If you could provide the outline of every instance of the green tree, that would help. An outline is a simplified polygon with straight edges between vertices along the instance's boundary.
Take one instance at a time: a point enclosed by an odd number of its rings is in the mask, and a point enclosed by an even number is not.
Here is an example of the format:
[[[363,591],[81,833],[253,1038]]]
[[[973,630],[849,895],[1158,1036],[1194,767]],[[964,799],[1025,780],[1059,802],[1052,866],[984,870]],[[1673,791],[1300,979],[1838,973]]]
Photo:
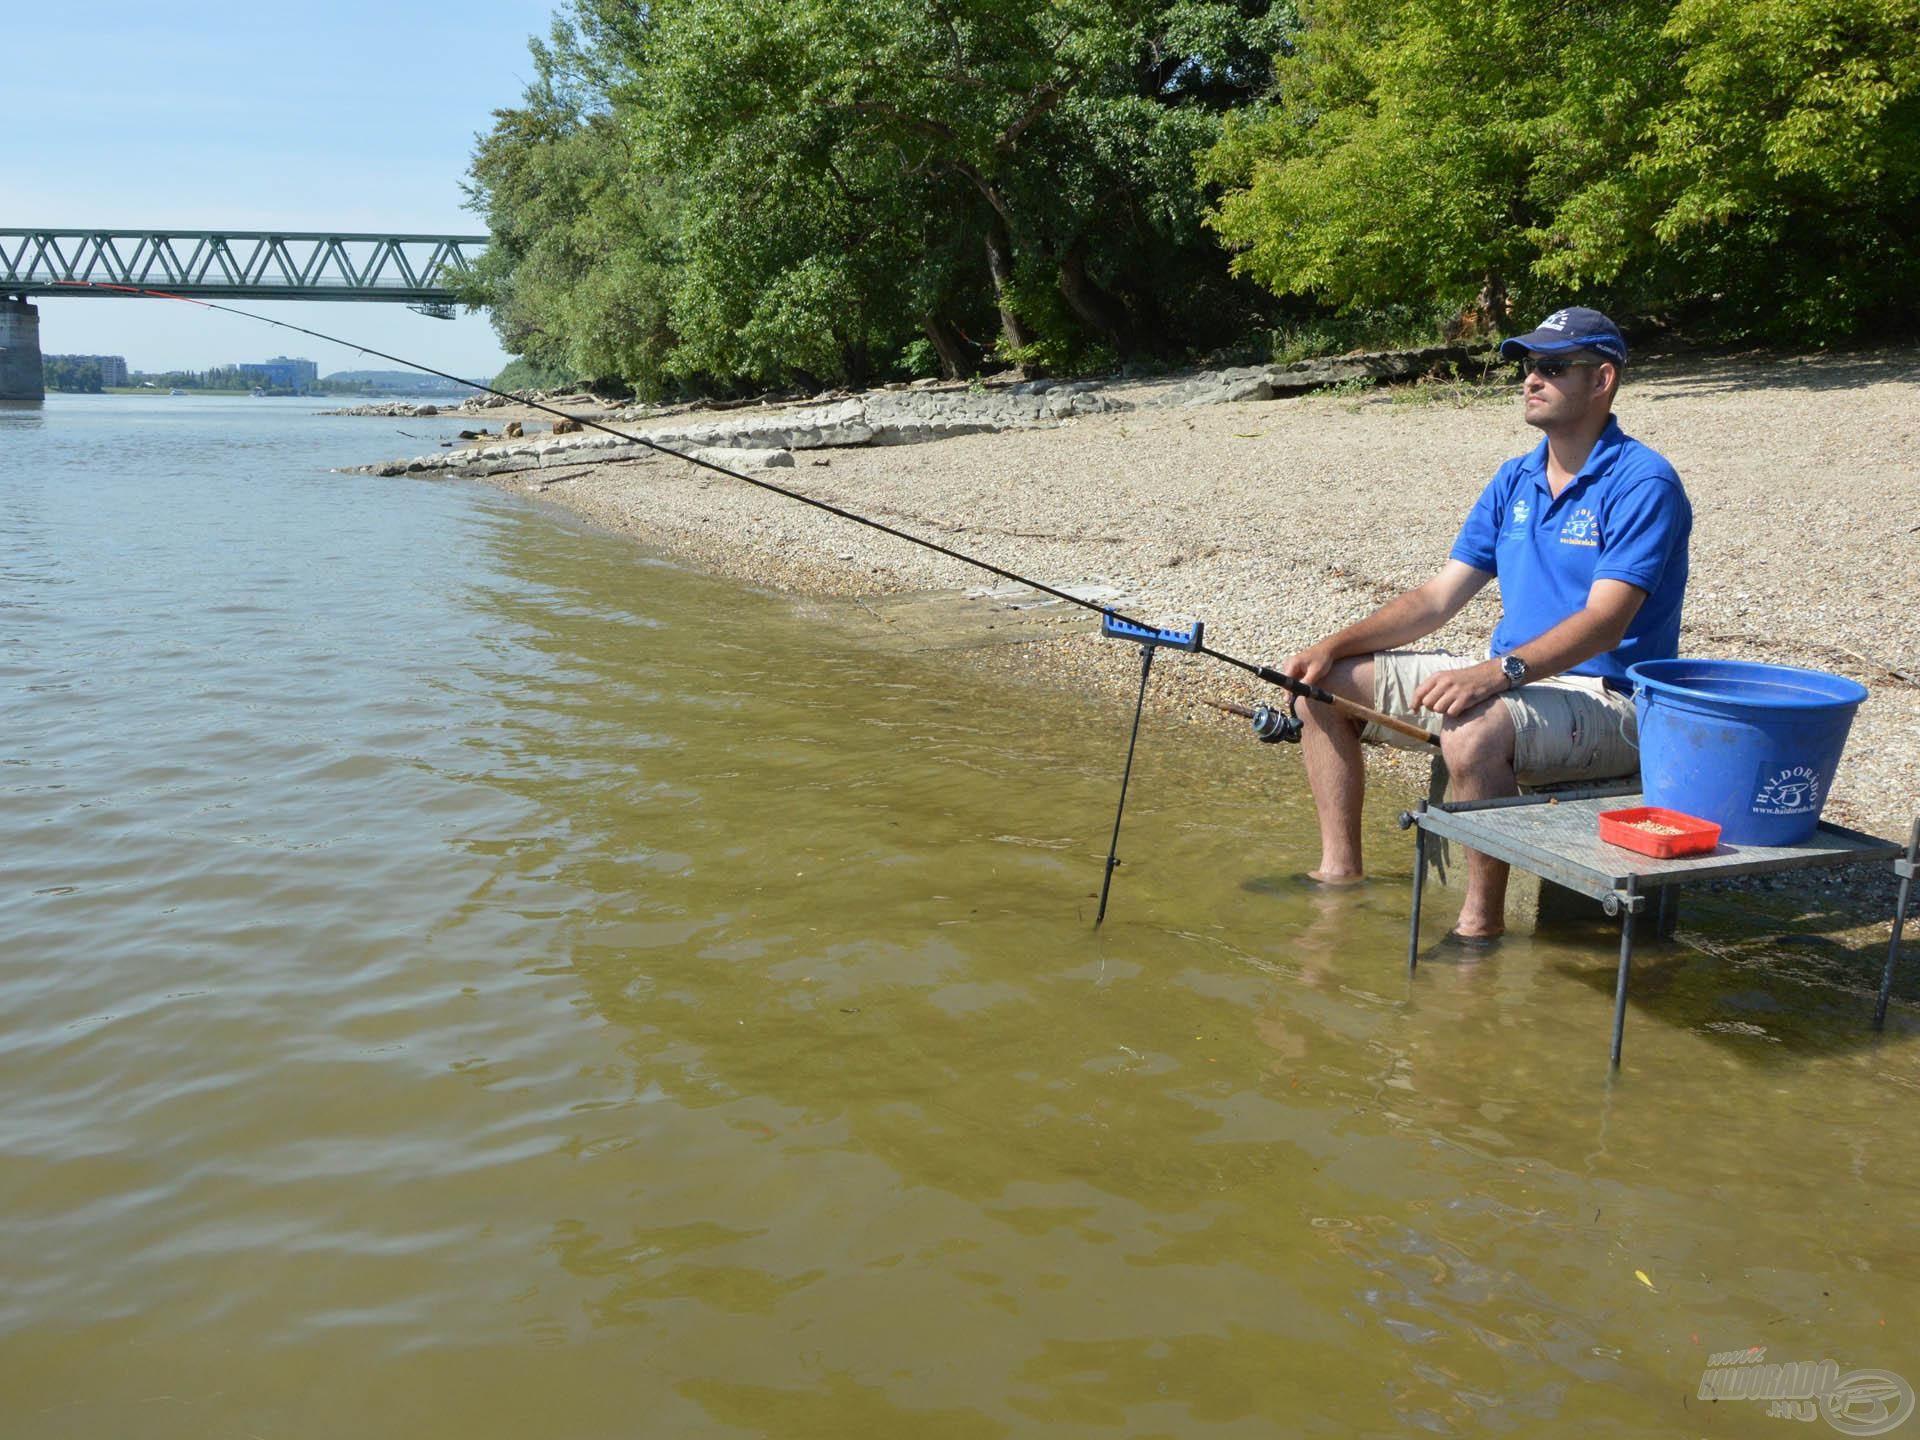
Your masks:
[[[1440,311],[1476,307],[1503,326],[1510,303],[1528,314],[1571,297],[1703,319],[1714,334],[1840,335],[1878,317],[1911,318],[1920,289],[1911,224],[1920,183],[1919,0],[1617,0],[1549,6],[1510,0],[1318,0],[1269,100],[1234,116],[1201,168],[1218,195],[1207,221],[1235,253],[1235,270],[1274,291],[1352,310],[1414,303]]]
[[[556,20],[549,40],[530,42],[536,73],[520,107],[496,111],[493,129],[479,140],[470,172],[469,202],[488,222],[492,243],[462,287],[466,304],[487,306],[505,348],[528,359],[540,373],[631,385],[646,394],[657,390],[675,340],[666,316],[675,208],[670,184],[635,171],[628,130],[614,113],[607,93],[616,81],[624,25],[620,7],[582,5],[577,12],[589,29]]]
[[[1816,337],[1864,328],[1900,328],[1920,317],[1920,254],[1915,225],[1920,206],[1920,0],[1678,0],[1665,33],[1678,52],[1680,89],[1654,115],[1651,146],[1636,159],[1634,180],[1645,190],[1640,211],[1653,213],[1647,248],[1683,271],[1694,296],[1711,297],[1712,312],[1722,332]]]
[[[501,111],[475,152],[471,190],[495,237],[466,297],[490,306],[506,347],[543,367],[620,376],[635,384],[865,380],[897,368],[968,373],[991,351],[1023,363],[1056,364],[1198,343],[1238,328],[1259,292],[1228,279],[1224,258],[1201,230],[1192,156],[1216,137],[1222,112],[1266,86],[1292,12],[1270,0],[886,0],[854,8],[818,0],[658,0],[574,0],[571,16],[534,48],[537,75],[521,106]]]
[[[856,8],[812,0],[769,6],[749,0],[669,0],[653,9],[631,109],[654,163],[686,166],[688,193],[701,196],[687,233],[689,304],[676,312],[683,334],[721,344],[778,341],[761,358],[789,362],[791,336],[831,330],[847,371],[883,337],[915,326],[953,370],[986,293],[997,315],[1001,353],[1014,359],[1062,358],[1078,338],[1123,353],[1186,341],[1218,307],[1188,307],[1195,272],[1224,279],[1200,232],[1191,156],[1216,135],[1220,111],[1263,88],[1292,13],[1258,0],[1077,0],[1040,7],[1018,0],[883,0]]]
[[[100,369],[96,363],[65,356],[44,356],[42,362],[43,384],[49,390],[70,393],[102,393],[103,385]]]
[[[1284,63],[1270,101],[1235,117],[1203,165],[1203,177],[1222,188],[1208,221],[1236,254],[1235,269],[1278,293],[1313,296],[1342,309],[1413,303],[1448,308],[1478,305],[1498,325],[1514,302],[1529,309],[1564,292],[1564,275],[1548,286],[1535,269],[1556,212],[1624,166],[1646,122],[1644,96],[1659,87],[1666,56],[1659,30],[1667,0],[1545,6],[1513,0],[1328,0],[1308,8],[1297,54]]]
[[[682,195],[671,318],[680,342],[672,364],[681,376],[707,375],[774,384],[788,377],[861,382],[914,325],[910,313],[917,221],[926,203],[927,179],[867,135],[858,117],[821,94],[857,49],[864,12],[838,13],[810,1],[772,6],[735,0],[682,0],[654,9],[631,84],[617,95],[649,173],[672,175]]]

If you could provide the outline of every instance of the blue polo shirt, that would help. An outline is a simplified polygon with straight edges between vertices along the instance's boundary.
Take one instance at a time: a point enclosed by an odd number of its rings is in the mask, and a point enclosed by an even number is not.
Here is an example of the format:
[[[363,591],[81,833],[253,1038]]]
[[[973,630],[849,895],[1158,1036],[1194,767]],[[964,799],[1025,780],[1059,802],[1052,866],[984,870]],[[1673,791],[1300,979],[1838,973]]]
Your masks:
[[[1451,557],[1499,577],[1504,613],[1491,641],[1496,656],[1526,644],[1585,606],[1594,580],[1615,578],[1648,593],[1619,646],[1572,667],[1568,673],[1624,679],[1627,666],[1641,660],[1676,657],[1693,512],[1676,472],[1663,456],[1629,437],[1611,417],[1579,474],[1556,499],[1546,477],[1547,442],[1501,466],[1470,512],[1452,549]]]

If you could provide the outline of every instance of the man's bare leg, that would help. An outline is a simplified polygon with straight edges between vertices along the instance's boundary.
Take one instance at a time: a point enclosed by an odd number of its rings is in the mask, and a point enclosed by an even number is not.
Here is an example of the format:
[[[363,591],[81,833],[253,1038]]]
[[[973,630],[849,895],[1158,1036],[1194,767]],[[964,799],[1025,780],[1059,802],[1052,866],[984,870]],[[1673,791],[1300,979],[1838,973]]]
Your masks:
[[[1322,847],[1319,867],[1307,873],[1314,879],[1329,885],[1358,883],[1364,876],[1361,849],[1361,818],[1365,787],[1365,769],[1358,724],[1325,705],[1307,700],[1300,705],[1302,758],[1317,812]],[[1355,657],[1337,662],[1321,685],[1331,693],[1373,706],[1373,663],[1371,657]]]
[[[1442,752],[1448,764],[1450,797],[1461,801],[1501,798],[1519,793],[1514,770],[1515,732],[1505,705],[1497,696],[1457,719],[1449,719],[1442,728]],[[1504,933],[1504,911],[1509,865],[1468,848],[1466,895],[1454,930],[1466,938],[1491,938]]]

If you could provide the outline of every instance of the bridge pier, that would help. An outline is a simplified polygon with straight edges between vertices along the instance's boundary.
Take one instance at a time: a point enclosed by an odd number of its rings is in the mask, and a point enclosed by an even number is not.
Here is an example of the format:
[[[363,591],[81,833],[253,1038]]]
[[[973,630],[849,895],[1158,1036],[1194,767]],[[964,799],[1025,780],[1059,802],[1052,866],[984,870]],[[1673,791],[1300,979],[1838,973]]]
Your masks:
[[[39,339],[39,315],[36,307],[22,299],[0,296],[0,401],[42,401],[45,397],[42,357]]]

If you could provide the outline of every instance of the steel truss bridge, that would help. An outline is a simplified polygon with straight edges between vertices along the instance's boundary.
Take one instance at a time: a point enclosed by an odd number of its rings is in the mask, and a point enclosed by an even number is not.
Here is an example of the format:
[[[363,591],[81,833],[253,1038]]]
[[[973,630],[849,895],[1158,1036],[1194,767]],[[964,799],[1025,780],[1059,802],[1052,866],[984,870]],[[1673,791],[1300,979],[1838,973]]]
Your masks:
[[[489,238],[485,236],[351,234],[228,231],[0,229],[0,296],[25,300],[35,296],[122,296],[143,290],[204,299],[380,301],[404,303],[424,313],[451,318],[457,297],[449,282],[465,274]]]

